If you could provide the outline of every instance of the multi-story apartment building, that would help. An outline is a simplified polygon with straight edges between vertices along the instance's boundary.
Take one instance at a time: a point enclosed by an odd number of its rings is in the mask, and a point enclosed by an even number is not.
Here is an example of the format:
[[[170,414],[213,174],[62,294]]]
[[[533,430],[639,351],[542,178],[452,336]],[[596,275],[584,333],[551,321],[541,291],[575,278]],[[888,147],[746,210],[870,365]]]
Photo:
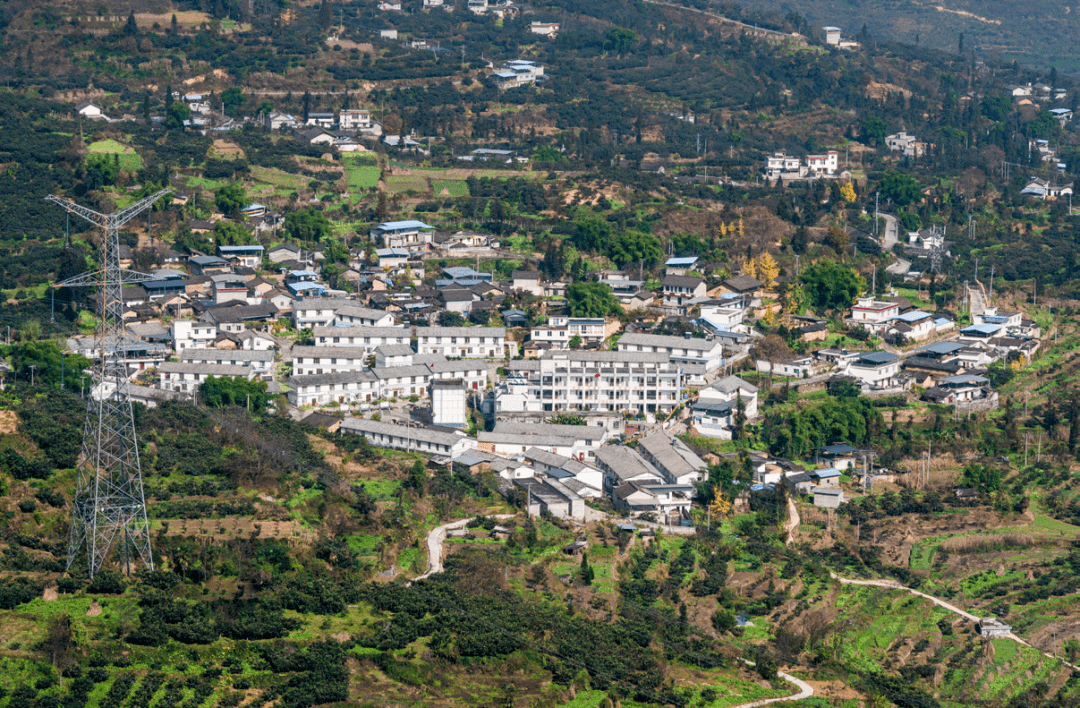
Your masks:
[[[683,381],[682,367],[665,353],[613,351],[553,351],[541,359],[511,362],[511,374],[495,397],[495,412],[525,411],[614,411],[645,414],[670,412],[679,403]]]
[[[221,365],[202,362],[163,362],[157,368],[159,387],[165,390],[192,393],[209,377],[240,377],[250,380],[254,377],[254,370],[250,367],[225,364]]]
[[[213,349],[187,349],[179,354],[182,363],[202,363],[229,366],[246,367],[251,369],[253,373],[260,375],[270,373],[273,367],[275,355],[274,351],[231,350]]]
[[[448,357],[473,358],[504,358],[506,343],[505,344],[506,329],[502,327],[417,327],[417,353],[422,354],[438,354]]]
[[[619,320],[608,320],[601,318],[553,316],[546,325],[539,325],[531,329],[531,337],[533,342],[543,342],[551,344],[554,348],[566,348],[573,337],[577,336],[585,343],[593,342],[602,343],[619,330]]]
[[[371,355],[370,351],[363,347],[320,346],[294,346],[291,350],[293,369],[293,374],[300,376],[326,374],[360,370],[366,368]]]
[[[211,323],[189,320],[174,320],[170,325],[168,336],[174,351],[178,352],[191,348],[208,348],[212,346],[218,335],[217,327]]]
[[[380,346],[408,345],[410,341],[410,330],[404,327],[351,326],[347,327],[327,326],[318,326],[313,328],[313,338],[317,347],[361,347],[371,353]]]
[[[700,338],[671,336],[635,333],[628,333],[619,338],[618,351],[636,352],[667,353],[673,362],[702,364],[708,372],[720,367],[723,355],[723,344],[719,341]]]

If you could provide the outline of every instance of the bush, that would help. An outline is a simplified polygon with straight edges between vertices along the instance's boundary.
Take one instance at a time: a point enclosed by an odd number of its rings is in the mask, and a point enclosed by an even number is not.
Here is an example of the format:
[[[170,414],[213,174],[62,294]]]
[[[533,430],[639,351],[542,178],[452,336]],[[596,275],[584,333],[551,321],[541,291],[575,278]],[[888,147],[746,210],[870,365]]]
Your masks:
[[[122,594],[126,587],[121,574],[118,571],[110,569],[100,569],[88,587],[88,589],[91,593],[114,594]]]

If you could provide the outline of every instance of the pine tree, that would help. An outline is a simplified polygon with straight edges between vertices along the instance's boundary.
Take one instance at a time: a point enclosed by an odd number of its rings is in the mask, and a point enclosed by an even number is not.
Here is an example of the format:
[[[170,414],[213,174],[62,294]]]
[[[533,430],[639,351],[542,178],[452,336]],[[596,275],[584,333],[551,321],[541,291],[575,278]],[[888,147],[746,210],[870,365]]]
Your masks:
[[[171,20],[171,32],[175,34],[178,30],[178,23],[177,16],[173,13]]]
[[[124,30],[124,35],[130,37],[134,37],[138,35],[138,26],[135,17],[134,10],[132,9],[127,20]]]
[[[309,91],[305,91],[303,98],[303,120],[306,122],[309,118],[312,97]]]

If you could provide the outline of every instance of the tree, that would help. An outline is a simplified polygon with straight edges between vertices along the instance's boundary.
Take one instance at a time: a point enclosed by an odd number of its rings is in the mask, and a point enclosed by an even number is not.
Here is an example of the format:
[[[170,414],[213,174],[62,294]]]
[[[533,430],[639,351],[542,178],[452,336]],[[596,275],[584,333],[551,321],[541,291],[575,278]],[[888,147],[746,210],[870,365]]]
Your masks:
[[[840,194],[841,198],[845,203],[850,204],[856,202],[857,196],[853,184],[850,182],[844,182],[840,188]]]
[[[885,121],[876,116],[868,115],[864,115],[860,121],[860,132],[864,142],[871,142],[877,145],[883,145],[888,131],[888,126]]]
[[[75,663],[74,651],[75,647],[75,639],[72,628],[70,616],[65,613],[57,615],[50,620],[48,630],[44,644],[50,662],[60,676],[60,686],[63,687],[63,672],[70,666]]]
[[[823,242],[833,249],[837,254],[842,256],[846,251],[849,241],[848,233],[838,226],[831,226]]]
[[[809,245],[808,229],[803,225],[799,225],[795,230],[790,243],[791,249],[797,254],[801,254],[805,253]],[[782,199],[781,201],[786,201]]]
[[[241,183],[237,182],[233,182],[220,187],[215,193],[215,203],[218,209],[227,215],[234,216],[238,215],[241,209],[245,208],[249,203],[246,191]]]
[[[596,252],[604,248],[611,236],[611,224],[600,215],[587,211],[581,211],[574,221],[576,232],[571,241],[572,245],[584,251]]]
[[[213,236],[214,242],[218,245],[249,245],[255,242],[253,233],[248,230],[240,223],[233,221],[219,221],[214,225]]]
[[[200,396],[206,404],[213,407],[236,406],[250,407],[253,412],[259,412],[263,410],[269,405],[271,397],[267,392],[267,382],[256,380],[248,380],[244,377],[234,376],[219,377],[209,376],[200,386]]]
[[[732,509],[732,505],[721,493],[717,493],[714,497],[712,502],[709,506],[710,517],[718,522],[727,518],[731,513]]]
[[[581,336],[575,333],[570,339],[568,343],[569,348],[573,350],[580,349],[583,343]]]
[[[567,288],[567,299],[571,316],[578,317],[603,317],[623,314],[623,308],[609,286],[605,284],[596,282],[574,282]]]
[[[191,117],[191,111],[189,107],[182,102],[170,102],[166,109],[166,128],[170,129],[183,130],[185,121],[188,121]],[[167,95],[171,96],[171,93]]]
[[[123,32],[126,37],[134,37],[138,35],[138,27],[133,8],[129,14]]]
[[[444,310],[439,312],[437,320],[440,327],[461,327],[464,323],[464,318],[460,313]]]
[[[921,199],[921,191],[919,183],[911,176],[897,172],[888,172],[878,186],[883,195],[889,198],[899,206],[904,207]]]
[[[849,267],[832,261],[823,261],[812,265],[804,270],[799,279],[803,283],[805,292],[809,300],[819,312],[849,308],[857,295],[866,288],[865,280]]]
[[[757,267],[757,277],[766,288],[770,288],[774,285],[779,274],[779,266],[774,257],[766,251],[762,253],[758,260]]]
[[[224,106],[225,113],[230,116],[236,116],[240,115],[240,109],[244,100],[242,88],[234,86],[229,88],[222,92],[221,97],[221,101]]]
[[[310,243],[317,242],[333,234],[332,224],[322,211],[313,207],[309,207],[291,213],[286,216],[284,223],[285,230],[292,239]]]
[[[641,263],[648,268],[663,259],[663,251],[659,240],[656,236],[638,231],[627,231],[608,238],[607,256],[620,268]]]

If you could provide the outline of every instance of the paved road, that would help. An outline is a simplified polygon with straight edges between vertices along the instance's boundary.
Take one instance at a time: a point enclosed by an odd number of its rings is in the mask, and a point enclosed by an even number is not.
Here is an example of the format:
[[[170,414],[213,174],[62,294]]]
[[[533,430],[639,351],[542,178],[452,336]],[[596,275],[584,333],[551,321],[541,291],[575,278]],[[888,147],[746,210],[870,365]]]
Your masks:
[[[428,568],[426,572],[415,579],[420,580],[434,574],[443,572],[444,568],[442,560],[442,551],[448,530],[464,528],[474,517],[470,517],[442,525],[432,529],[427,538],[428,556]],[[515,515],[498,515],[494,518],[502,519],[513,518]]]
[[[985,294],[980,283],[976,282],[974,285],[968,284],[968,291],[970,302],[970,309],[972,316],[981,315],[986,309],[988,305]]]
[[[898,240],[898,221],[896,217],[888,214],[880,213],[879,215],[885,222],[885,230],[883,236],[882,246],[887,251],[891,250]]]
[[[761,700],[753,702],[733,706],[730,708],[755,708],[773,703],[785,701],[796,701],[808,698],[814,695],[814,688],[807,683],[787,673],[778,671],[777,675],[784,680],[793,684],[800,689],[800,693],[788,696]],[[754,662],[744,659],[739,659],[749,666],[755,666]]]
[[[801,523],[801,519],[794,501],[789,495],[788,500],[788,519],[785,524],[786,538],[786,545],[791,545],[794,540],[794,534],[799,528]]]

